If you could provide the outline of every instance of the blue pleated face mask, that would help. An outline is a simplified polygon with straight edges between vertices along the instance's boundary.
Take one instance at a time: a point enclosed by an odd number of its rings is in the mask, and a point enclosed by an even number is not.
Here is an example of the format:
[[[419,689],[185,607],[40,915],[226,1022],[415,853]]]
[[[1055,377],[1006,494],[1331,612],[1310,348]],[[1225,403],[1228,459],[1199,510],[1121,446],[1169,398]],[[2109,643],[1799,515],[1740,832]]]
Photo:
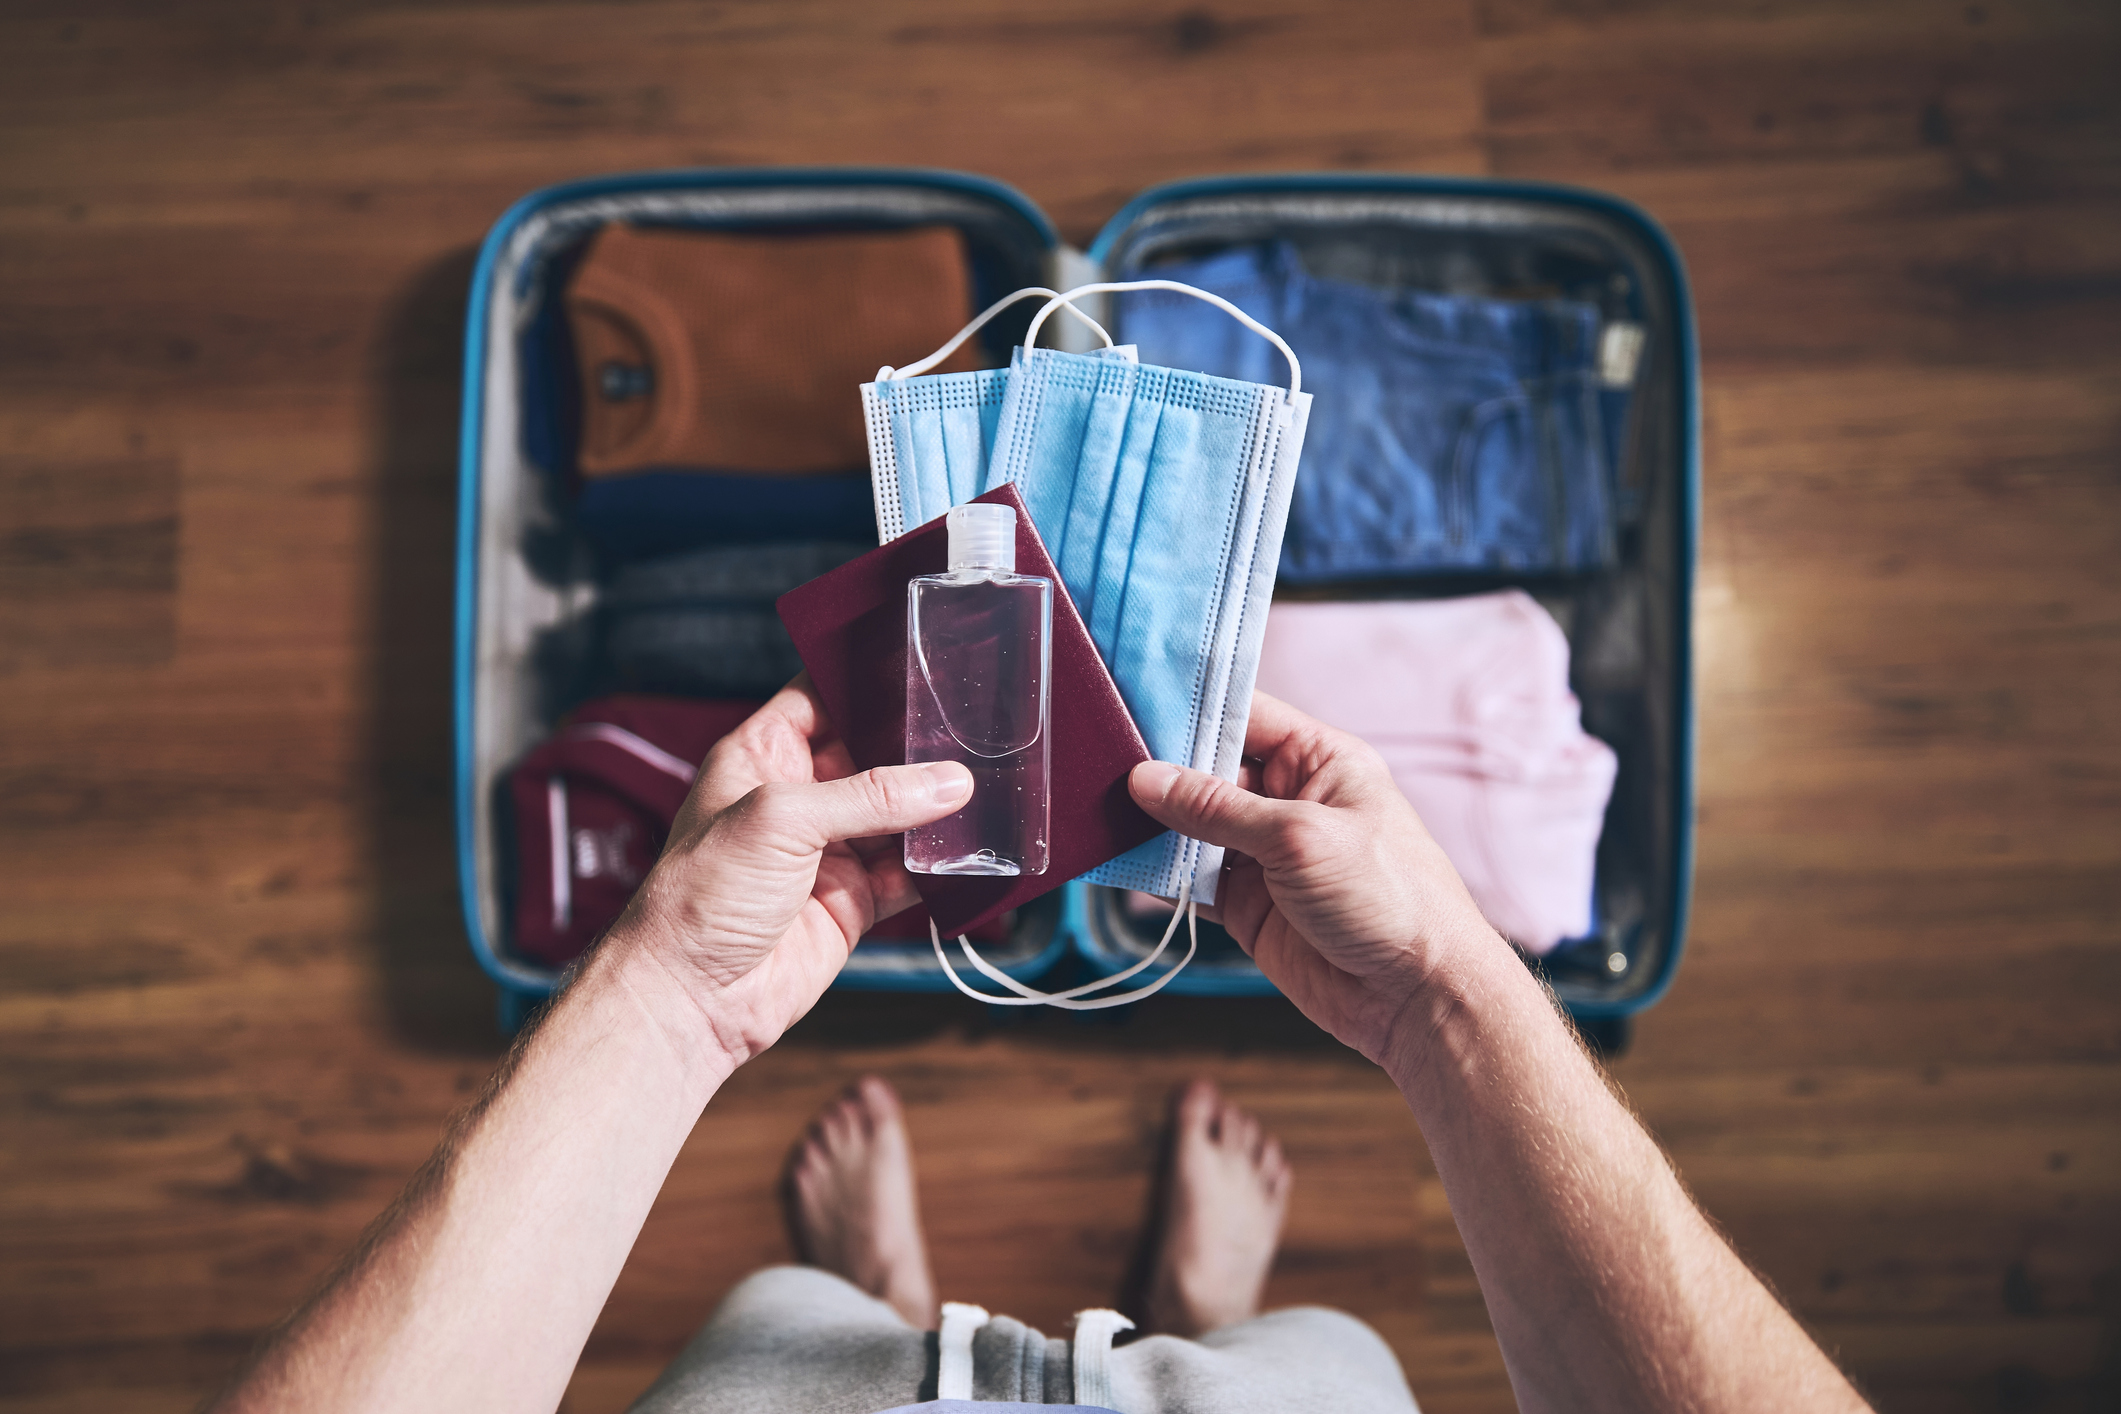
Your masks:
[[[1295,358],[1278,336],[1219,297],[1165,280],[1088,285],[1063,296],[1027,290],[991,308],[935,356],[903,370],[885,369],[863,391],[879,524],[886,541],[1005,481],[1014,483],[1154,757],[1235,779],[1288,506],[1310,405]],[[1214,303],[1279,348],[1289,367],[1289,388],[1142,365],[1086,318],[1108,347],[1088,356],[1033,346],[1043,320],[1083,295],[1142,289],[1173,289]],[[1167,832],[1084,876],[1092,882],[1213,904],[1222,849]],[[1050,296],[1006,370],[920,376],[1008,303],[1031,293]]]

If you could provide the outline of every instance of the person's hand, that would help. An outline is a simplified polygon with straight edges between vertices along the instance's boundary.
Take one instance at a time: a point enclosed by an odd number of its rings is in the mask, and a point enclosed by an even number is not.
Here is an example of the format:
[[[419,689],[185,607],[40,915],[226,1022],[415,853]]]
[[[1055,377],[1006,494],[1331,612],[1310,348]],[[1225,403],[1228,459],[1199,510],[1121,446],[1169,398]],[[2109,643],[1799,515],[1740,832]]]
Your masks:
[[[1377,1062],[1402,1041],[1413,1001],[1464,950],[1508,947],[1479,913],[1454,868],[1428,833],[1372,747],[1265,694],[1255,694],[1245,741],[1249,790],[1206,773],[1151,761],[1134,768],[1130,791],[1145,811],[1170,829],[1230,849],[1217,900],[1222,923],[1267,976],[1312,1020]]]
[[[730,1063],[739,1064],[766,1048],[815,1003],[871,924],[916,902],[897,832],[941,818],[963,805],[973,788],[969,770],[956,763],[896,766],[857,773],[805,674],[798,677],[714,748],[704,762],[661,856],[614,929],[612,939],[654,956],[680,991],[698,1005]]]

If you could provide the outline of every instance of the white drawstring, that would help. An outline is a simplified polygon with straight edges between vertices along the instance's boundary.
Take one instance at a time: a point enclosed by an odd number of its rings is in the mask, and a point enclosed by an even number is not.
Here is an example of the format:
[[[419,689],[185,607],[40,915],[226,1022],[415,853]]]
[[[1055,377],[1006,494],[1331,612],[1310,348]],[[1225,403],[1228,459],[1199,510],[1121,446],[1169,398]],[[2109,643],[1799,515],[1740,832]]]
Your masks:
[[[940,1308],[940,1326],[938,1334],[938,1399],[970,1401],[972,1397],[974,1366],[972,1343],[974,1335],[990,1322],[990,1315],[984,1308],[968,1303],[944,1302]]]
[[[902,380],[923,374],[946,359],[974,334],[1004,309],[1026,298],[1040,295],[1052,299],[1060,298],[1058,292],[1044,287],[1026,287],[1002,298],[985,309],[937,351],[913,364],[900,368],[880,367],[875,381]],[[1068,309],[1100,337],[1107,348],[1115,345],[1108,331],[1092,317],[1069,305]]]
[[[1117,1311],[1102,1308],[1079,1311],[1074,1318],[1075,1330],[1072,1352],[1073,1401],[1076,1405],[1103,1408],[1116,1408],[1111,1381],[1112,1341],[1119,1332],[1135,1329],[1135,1323]]]
[[[1057,993],[1042,992],[1022,984],[979,956],[963,933],[957,939],[968,962],[982,975],[1006,988],[1013,996],[999,996],[974,989],[954,970],[943,949],[938,927],[931,917],[931,938],[938,962],[957,989],[975,999],[995,1005],[1015,1006],[1048,1005],[1061,1009],[1083,1011],[1109,1008],[1139,1000],[1160,990],[1181,972],[1197,953],[1197,908],[1190,900],[1191,879],[1182,882],[1171,921],[1155,951],[1118,973]],[[1122,983],[1149,967],[1165,952],[1182,916],[1188,921],[1189,947],[1180,962],[1150,984],[1130,992],[1082,1000],[1086,995]]]
[[[1057,308],[1075,311],[1072,301],[1093,293],[1164,290],[1187,294],[1213,304],[1271,342],[1286,359],[1290,370],[1289,392],[1292,398],[1301,392],[1301,371],[1297,356],[1281,336],[1223,297],[1177,281],[1151,279],[1140,281],[1086,284],[1050,298],[1033,319],[1024,342],[1027,351],[1034,347],[1037,334],[1046,318]]]

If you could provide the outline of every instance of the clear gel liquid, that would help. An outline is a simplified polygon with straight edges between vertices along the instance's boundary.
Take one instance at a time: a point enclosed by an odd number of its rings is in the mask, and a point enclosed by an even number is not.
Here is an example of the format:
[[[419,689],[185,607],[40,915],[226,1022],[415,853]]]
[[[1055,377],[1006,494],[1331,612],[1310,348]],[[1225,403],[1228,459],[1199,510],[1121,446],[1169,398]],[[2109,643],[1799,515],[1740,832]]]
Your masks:
[[[1049,772],[1048,690],[1052,587],[1047,579],[979,568],[916,578],[908,586],[906,761],[958,761],[971,771],[975,790],[966,806],[946,818],[906,832],[904,864],[912,872],[966,875],[1042,874],[1048,866]]]

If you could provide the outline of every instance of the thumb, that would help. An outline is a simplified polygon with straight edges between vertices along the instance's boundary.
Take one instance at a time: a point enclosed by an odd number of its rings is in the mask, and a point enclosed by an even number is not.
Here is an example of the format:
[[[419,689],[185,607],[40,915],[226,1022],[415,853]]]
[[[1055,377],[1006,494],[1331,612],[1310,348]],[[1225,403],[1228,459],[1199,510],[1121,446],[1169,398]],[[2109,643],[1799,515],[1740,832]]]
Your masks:
[[[972,793],[972,774],[959,762],[937,762],[876,768],[834,781],[762,788],[772,794],[759,804],[778,817],[781,824],[813,850],[836,841],[895,833],[941,818],[963,805]]]
[[[1138,764],[1129,775],[1129,789],[1137,803],[1155,820],[1192,838],[1239,850],[1256,858],[1270,858],[1277,853],[1276,845],[1287,827],[1291,803],[1269,800],[1212,774],[1153,760]]]

